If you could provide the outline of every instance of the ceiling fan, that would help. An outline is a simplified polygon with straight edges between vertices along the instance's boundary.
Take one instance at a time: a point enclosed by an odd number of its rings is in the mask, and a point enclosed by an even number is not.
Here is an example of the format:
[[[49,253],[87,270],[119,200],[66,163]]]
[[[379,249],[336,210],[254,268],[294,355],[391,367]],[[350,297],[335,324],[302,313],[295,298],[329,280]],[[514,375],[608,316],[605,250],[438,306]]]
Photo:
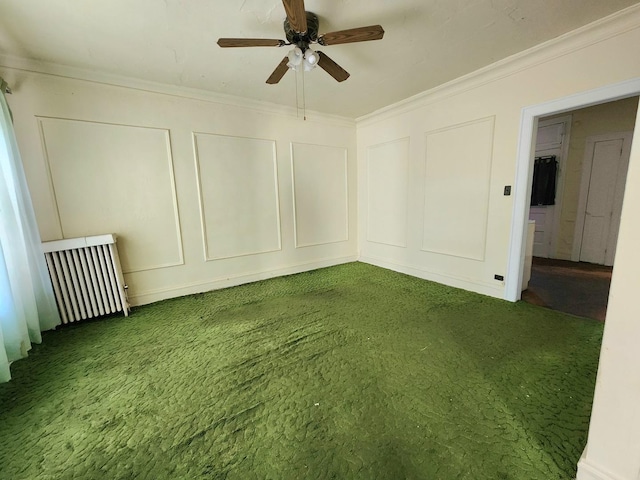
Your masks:
[[[276,39],[232,38],[220,38],[217,43],[222,48],[237,47],[256,47],[273,46],[280,47],[290,45],[295,46],[279,64],[267,80],[267,84],[277,84],[289,69],[309,71],[318,65],[339,82],[346,80],[350,74],[323,52],[315,51],[310,48],[310,44],[316,43],[323,46],[377,40],[383,38],[384,30],[380,25],[374,25],[327,33],[319,36],[319,19],[314,13],[305,10],[304,0],[282,0],[286,13],[286,18],[284,22],[284,29],[286,40]]]

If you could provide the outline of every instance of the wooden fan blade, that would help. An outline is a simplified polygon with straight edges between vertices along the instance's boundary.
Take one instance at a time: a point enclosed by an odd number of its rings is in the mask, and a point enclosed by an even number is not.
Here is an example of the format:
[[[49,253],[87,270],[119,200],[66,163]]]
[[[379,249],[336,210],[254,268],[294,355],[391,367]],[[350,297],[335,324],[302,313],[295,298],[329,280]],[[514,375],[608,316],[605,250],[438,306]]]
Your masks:
[[[319,58],[318,65],[328,73],[335,79],[339,82],[346,80],[350,75],[349,73],[340,66],[324,53],[319,51]]]
[[[284,45],[286,43],[282,40],[276,39],[263,39],[241,38],[220,38],[217,43],[221,47],[225,48],[232,47],[257,47],[280,46]]]
[[[373,25],[371,26],[361,27],[345,30],[327,33],[318,37],[318,43],[325,45],[332,45],[358,42],[382,39],[384,34],[383,28],[379,25]]]
[[[307,32],[307,20],[304,3],[304,0],[282,0],[286,13],[289,24],[292,30],[298,33],[303,33]]]
[[[266,83],[269,84],[277,84],[283,77],[287,72],[289,68],[287,64],[289,60],[286,55],[267,80]]]

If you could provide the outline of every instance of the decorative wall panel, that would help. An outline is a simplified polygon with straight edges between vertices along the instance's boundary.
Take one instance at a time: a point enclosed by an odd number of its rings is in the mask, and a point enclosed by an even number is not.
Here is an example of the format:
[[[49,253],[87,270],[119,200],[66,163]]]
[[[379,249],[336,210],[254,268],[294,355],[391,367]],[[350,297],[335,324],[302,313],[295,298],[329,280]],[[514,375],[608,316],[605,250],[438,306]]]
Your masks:
[[[493,141],[494,119],[491,117],[426,133],[426,146],[424,196],[424,220],[422,250],[461,257],[483,261],[485,254]]]
[[[367,241],[402,247],[406,247],[408,196],[409,155],[409,138],[405,138],[394,141],[369,147],[367,151],[367,190],[368,194],[367,227]]]
[[[347,150],[339,147],[292,143],[292,167],[294,194],[295,228],[295,237],[296,247],[300,247],[339,242],[348,240],[348,206],[347,183]]]
[[[210,260],[270,252],[280,250],[281,246],[279,206],[275,142],[271,140],[196,133],[194,139],[198,174],[203,235],[205,248],[205,259]]]
[[[56,205],[64,238],[70,238],[112,233],[116,234],[124,273],[128,273],[182,264],[183,260],[180,227],[177,207],[169,131],[164,129],[53,118],[40,117],[39,121]]]

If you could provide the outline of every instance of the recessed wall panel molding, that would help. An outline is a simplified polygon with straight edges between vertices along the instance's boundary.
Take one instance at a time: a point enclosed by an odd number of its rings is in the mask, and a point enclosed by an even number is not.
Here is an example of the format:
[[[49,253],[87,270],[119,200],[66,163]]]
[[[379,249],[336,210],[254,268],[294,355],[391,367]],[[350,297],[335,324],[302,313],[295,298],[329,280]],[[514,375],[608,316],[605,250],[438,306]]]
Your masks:
[[[206,260],[211,260],[271,252],[281,249],[280,219],[275,141],[269,140],[202,133],[194,133],[194,143],[198,175],[203,237]]]
[[[493,146],[494,116],[426,133],[426,142],[424,197],[424,220],[422,250],[476,260],[484,260],[489,206],[489,194]]]
[[[347,179],[347,149],[340,147],[314,145],[308,144],[292,143],[291,148],[294,197],[295,244],[297,248],[302,247],[348,241],[348,202]]]
[[[368,147],[367,152],[367,189],[368,193],[367,230],[367,241],[401,247],[406,247],[408,198],[409,152],[409,137]]]
[[[183,252],[177,204],[169,131],[164,129],[57,118],[39,117],[39,122],[53,190],[64,238],[70,238],[112,233],[118,235],[118,247],[124,272],[129,273],[183,264]]]

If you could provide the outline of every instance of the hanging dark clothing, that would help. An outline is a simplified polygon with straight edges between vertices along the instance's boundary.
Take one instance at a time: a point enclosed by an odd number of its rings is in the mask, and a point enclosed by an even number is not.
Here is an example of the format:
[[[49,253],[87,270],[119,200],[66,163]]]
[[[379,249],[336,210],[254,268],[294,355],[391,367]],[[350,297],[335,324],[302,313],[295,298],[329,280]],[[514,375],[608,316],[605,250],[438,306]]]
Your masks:
[[[531,202],[531,206],[555,205],[556,182],[558,163],[555,156],[547,156],[545,157],[536,157],[534,161],[534,169]]]

